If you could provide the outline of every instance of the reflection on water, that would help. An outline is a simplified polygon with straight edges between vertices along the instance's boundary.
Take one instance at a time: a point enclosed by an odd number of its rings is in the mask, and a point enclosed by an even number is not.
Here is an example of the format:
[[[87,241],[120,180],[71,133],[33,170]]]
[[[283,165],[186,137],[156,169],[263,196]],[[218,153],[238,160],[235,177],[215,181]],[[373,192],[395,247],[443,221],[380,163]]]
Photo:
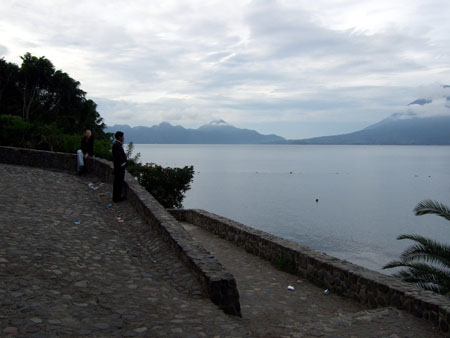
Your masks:
[[[447,221],[435,216],[414,216],[412,210],[421,199],[432,198],[450,205],[450,147],[388,146],[302,146],[220,145],[136,145],[135,150],[141,153],[143,162],[153,162],[166,166],[194,165],[196,171],[191,190],[186,195],[184,207],[204,209],[326,253],[378,271],[390,260],[397,258],[401,251],[411,243],[396,240],[397,235],[405,233],[415,233],[450,242],[450,229]]]

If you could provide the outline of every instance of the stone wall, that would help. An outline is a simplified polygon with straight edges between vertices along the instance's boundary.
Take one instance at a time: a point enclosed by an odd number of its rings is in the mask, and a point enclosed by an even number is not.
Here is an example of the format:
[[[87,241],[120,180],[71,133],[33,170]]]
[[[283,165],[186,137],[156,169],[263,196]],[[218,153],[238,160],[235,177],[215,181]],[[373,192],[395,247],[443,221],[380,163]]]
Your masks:
[[[205,292],[213,302],[229,314],[241,316],[238,290],[234,276],[225,269],[214,257],[192,238],[190,234],[183,228],[177,220],[140,185],[139,185],[128,172],[126,175],[126,182],[127,198],[133,205],[139,214],[143,216],[147,223],[156,228],[162,237],[172,248],[176,252],[180,258],[196,276],[201,283]]]
[[[126,172],[125,183],[125,189],[129,201],[150,226],[154,227],[162,237],[171,247],[197,278],[200,282],[206,295],[225,312],[229,314],[241,316],[238,290],[234,277],[208,252],[192,239],[190,235],[171,214],[166,211],[130,174]],[[47,169],[67,171],[76,174],[76,154],[70,154],[0,146],[0,163],[38,167]],[[88,164],[90,171],[105,182],[112,182],[113,176],[113,167],[111,162],[100,158],[90,158]]]
[[[242,224],[220,216],[201,210],[191,210],[175,209],[170,212],[180,221],[185,221],[203,228],[245,249],[249,252],[272,262],[276,265],[284,267],[290,272],[306,278],[325,289],[355,300],[372,308],[390,306],[405,310],[418,317],[426,319],[445,333],[449,334],[450,316],[450,298],[417,288],[410,284],[397,279],[327,255],[298,244],[246,226]]]
[[[75,173],[77,169],[76,160],[76,155],[72,154],[55,152],[43,151],[19,148],[7,147],[0,147],[0,163],[8,164],[21,165],[44,168],[45,169],[53,169],[73,172]]]

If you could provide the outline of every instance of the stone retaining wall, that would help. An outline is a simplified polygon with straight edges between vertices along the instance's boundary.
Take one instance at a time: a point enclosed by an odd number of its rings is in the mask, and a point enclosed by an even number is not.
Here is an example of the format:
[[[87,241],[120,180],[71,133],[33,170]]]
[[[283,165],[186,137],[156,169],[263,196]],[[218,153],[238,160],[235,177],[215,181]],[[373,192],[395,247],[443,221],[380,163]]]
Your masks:
[[[306,278],[325,289],[329,289],[333,292],[353,299],[372,308],[390,306],[405,310],[420,318],[424,318],[445,333],[449,334],[450,316],[450,298],[417,288],[410,284],[397,279],[327,255],[301,245],[246,226],[242,224],[220,216],[201,210],[191,210],[175,209],[169,211],[180,221],[184,221],[201,227],[220,237],[228,240],[254,254],[267,260],[272,261],[275,265],[287,268],[288,271]]]
[[[73,172],[75,173],[77,169],[76,158],[76,154],[71,154],[55,152],[33,150],[21,148],[6,147],[0,146],[0,163],[18,165],[22,165],[47,169],[54,169]]]
[[[229,314],[241,316],[238,290],[234,277],[208,252],[192,239],[190,235],[164,207],[155,200],[130,174],[126,172],[125,183],[125,189],[129,201],[140,215],[146,220],[148,224],[156,229],[162,237],[171,247],[199,280],[206,295],[225,312]],[[21,165],[66,171],[76,173],[76,155],[72,154],[43,151],[0,146],[0,163],[16,165]],[[100,158],[90,158],[88,164],[90,171],[105,182],[112,182],[113,176],[113,167],[111,162]]]

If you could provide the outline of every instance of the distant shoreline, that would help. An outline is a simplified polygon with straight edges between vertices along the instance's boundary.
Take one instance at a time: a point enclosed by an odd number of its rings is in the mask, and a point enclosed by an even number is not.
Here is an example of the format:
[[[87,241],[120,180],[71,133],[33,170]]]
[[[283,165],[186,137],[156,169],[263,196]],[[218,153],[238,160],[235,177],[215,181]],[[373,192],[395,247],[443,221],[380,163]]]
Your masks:
[[[136,145],[192,145],[199,146],[204,145],[233,146],[403,146],[407,147],[416,146],[420,147],[425,146],[436,146],[449,147],[450,144],[325,144],[303,143],[279,143],[259,144],[255,143],[255,144],[244,143],[240,144],[234,143],[139,143],[131,141],[126,141],[126,143],[132,142]]]
[[[225,123],[205,125],[197,129],[186,129],[180,126],[174,126],[168,123],[162,123],[156,126],[148,127],[141,126],[133,127],[126,125],[116,125],[107,128],[108,133],[117,130],[123,131],[127,140],[141,144],[234,144],[287,145],[414,145],[450,145],[450,116],[436,116],[438,117],[401,119],[389,118],[361,130],[346,134],[316,137],[304,139],[286,139],[275,134],[263,135],[254,130],[238,128]]]

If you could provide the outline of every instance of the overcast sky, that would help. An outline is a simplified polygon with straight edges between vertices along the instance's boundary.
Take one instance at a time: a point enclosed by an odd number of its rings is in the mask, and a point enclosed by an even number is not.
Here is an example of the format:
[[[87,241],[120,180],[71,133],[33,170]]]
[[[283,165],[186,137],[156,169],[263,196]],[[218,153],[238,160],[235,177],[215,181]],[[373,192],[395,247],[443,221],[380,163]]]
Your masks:
[[[216,119],[222,119],[235,126],[255,129],[263,133],[274,133],[289,138],[301,138],[355,131],[396,113],[404,111],[407,104],[420,97],[444,95],[439,85],[450,84],[450,0],[360,0],[206,1],[169,0],[159,1],[114,0],[100,1],[65,0],[15,1],[0,1],[0,56],[11,62],[20,63],[20,56],[27,52],[49,58],[55,66],[81,82],[81,87],[99,105],[98,109],[107,124],[152,125],[163,121],[194,128]]]

